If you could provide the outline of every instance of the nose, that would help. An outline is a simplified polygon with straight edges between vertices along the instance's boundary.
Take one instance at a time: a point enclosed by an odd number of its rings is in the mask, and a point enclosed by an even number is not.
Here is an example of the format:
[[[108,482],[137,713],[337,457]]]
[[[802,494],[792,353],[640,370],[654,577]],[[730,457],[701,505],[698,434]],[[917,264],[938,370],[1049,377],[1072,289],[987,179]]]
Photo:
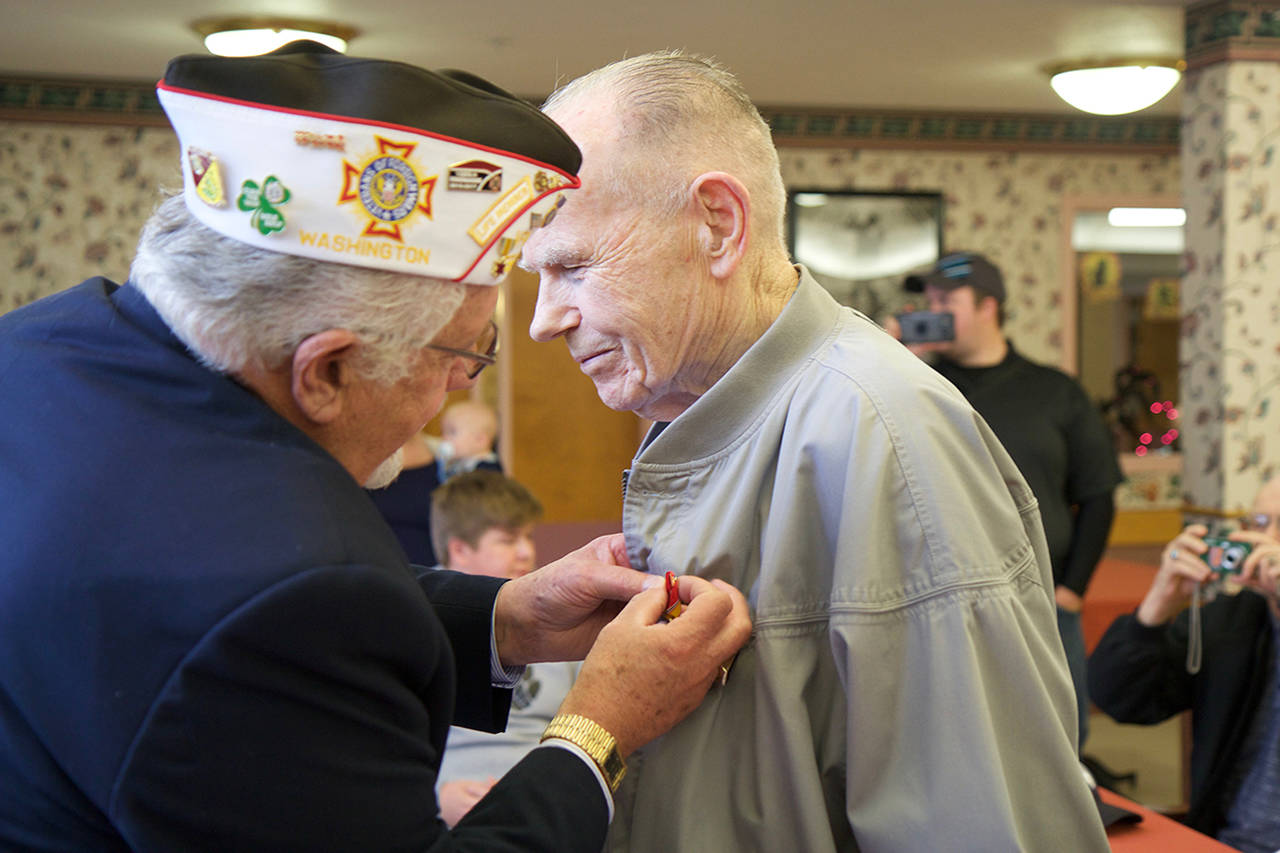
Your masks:
[[[575,327],[578,322],[578,313],[568,300],[568,287],[552,280],[548,274],[543,273],[540,279],[535,309],[529,332],[532,339],[541,342],[549,341]]]

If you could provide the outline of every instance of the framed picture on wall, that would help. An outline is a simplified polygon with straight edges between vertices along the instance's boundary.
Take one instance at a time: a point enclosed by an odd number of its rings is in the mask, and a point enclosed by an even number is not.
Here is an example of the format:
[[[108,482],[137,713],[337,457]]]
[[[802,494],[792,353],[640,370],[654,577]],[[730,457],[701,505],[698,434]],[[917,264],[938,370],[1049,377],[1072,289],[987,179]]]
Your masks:
[[[877,319],[900,308],[905,298],[901,285],[906,274],[929,266],[941,255],[943,236],[943,200],[942,193],[838,191],[794,189],[788,193],[788,241],[793,260],[806,266],[816,279],[840,302]]]

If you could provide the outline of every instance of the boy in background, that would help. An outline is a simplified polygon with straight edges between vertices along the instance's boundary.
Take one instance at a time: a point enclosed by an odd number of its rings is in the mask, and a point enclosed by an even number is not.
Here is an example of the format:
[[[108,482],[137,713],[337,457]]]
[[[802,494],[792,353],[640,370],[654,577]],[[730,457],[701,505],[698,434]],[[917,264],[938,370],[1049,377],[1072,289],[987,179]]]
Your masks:
[[[432,499],[431,525],[434,548],[443,568],[471,574],[515,579],[536,569],[533,530],[543,511],[540,502],[520,483],[496,471],[481,469],[451,477],[437,488]],[[450,731],[436,785],[443,819],[451,827],[487,792],[496,780],[537,744],[548,722],[552,719],[576,676],[579,664],[575,662],[529,664],[514,690],[507,730],[496,735],[453,726]]]

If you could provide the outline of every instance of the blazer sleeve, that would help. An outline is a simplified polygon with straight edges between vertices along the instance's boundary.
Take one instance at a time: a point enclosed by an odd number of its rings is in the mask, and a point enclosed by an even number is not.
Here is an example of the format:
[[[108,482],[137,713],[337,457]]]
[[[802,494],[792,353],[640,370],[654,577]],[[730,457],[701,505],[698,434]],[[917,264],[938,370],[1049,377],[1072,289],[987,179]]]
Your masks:
[[[1188,641],[1188,620],[1185,612],[1166,625],[1150,627],[1139,622],[1133,613],[1121,615],[1110,625],[1087,662],[1089,697],[1100,709],[1119,722],[1134,724],[1155,724],[1191,707],[1193,694],[1193,677],[1185,670]]]
[[[485,732],[500,732],[506,729],[512,690],[493,687],[491,675],[491,638],[494,603],[498,590],[507,580],[472,575],[441,569],[432,569],[419,574],[418,580],[450,640],[457,676],[453,724]]]
[[[108,809],[110,818],[134,851],[298,850],[303,851],[599,850],[608,811],[602,792],[585,799],[589,769],[568,751],[542,749],[535,765],[509,773],[462,832],[450,833],[439,817],[434,787],[453,703],[452,653],[440,622],[410,574],[358,567],[312,569],[265,590],[214,625],[163,686],[117,775]]]

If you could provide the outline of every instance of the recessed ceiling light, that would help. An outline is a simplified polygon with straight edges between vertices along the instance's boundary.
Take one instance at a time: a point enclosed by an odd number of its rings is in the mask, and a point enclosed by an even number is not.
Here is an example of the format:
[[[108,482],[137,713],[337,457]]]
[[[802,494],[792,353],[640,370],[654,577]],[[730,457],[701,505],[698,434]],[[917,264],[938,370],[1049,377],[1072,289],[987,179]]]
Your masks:
[[[793,199],[795,204],[802,207],[819,207],[827,204],[827,196],[822,193],[806,193],[802,192],[794,194]]]
[[[1114,227],[1180,227],[1184,225],[1186,220],[1185,210],[1181,208],[1155,208],[1117,207],[1108,210],[1108,224]]]

